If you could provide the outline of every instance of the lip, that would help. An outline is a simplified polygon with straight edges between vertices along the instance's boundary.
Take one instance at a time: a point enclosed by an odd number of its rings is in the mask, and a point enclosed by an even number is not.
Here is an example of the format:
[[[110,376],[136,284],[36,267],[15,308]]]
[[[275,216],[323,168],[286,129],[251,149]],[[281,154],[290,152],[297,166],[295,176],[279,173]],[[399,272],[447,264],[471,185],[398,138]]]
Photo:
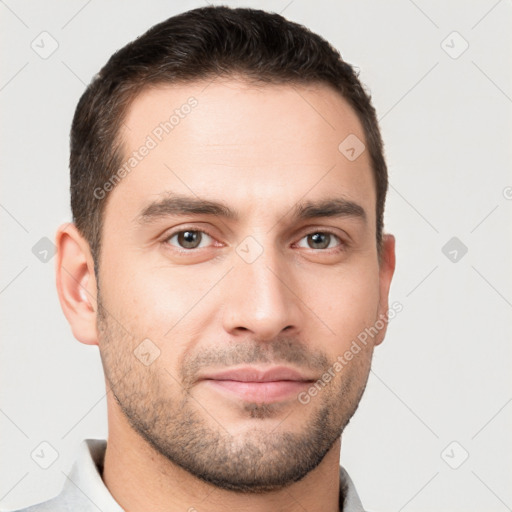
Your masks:
[[[243,382],[261,382],[284,381],[305,381],[309,382],[314,380],[314,377],[308,376],[303,374],[297,370],[289,367],[281,366],[270,367],[266,369],[254,367],[246,366],[245,367],[233,368],[223,371],[205,375],[201,379],[214,380],[229,380]]]
[[[303,374],[297,370],[287,367],[279,366],[265,369],[253,367],[244,367],[232,369],[206,375],[199,379],[215,390],[231,397],[235,396],[246,401],[265,403],[277,402],[296,397],[298,393],[314,382],[314,378]]]

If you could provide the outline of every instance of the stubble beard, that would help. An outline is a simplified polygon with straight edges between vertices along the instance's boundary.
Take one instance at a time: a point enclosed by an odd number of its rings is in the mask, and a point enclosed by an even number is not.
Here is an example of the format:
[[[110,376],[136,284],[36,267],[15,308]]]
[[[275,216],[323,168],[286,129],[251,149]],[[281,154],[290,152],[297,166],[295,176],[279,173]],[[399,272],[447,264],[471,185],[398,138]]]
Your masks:
[[[134,339],[104,312],[98,296],[98,331],[100,335],[100,352],[105,375],[115,400],[132,428],[158,453],[174,465],[178,466],[197,478],[218,488],[241,493],[266,493],[284,488],[300,480],[319,465],[341,435],[357,408],[366,386],[372,354],[351,361],[354,365],[345,369],[304,406],[297,400],[295,405],[289,406],[290,416],[297,416],[294,411],[305,418],[302,427],[287,430],[287,414],[281,404],[246,402],[243,407],[246,417],[254,420],[254,427],[234,435],[230,434],[228,425],[224,425],[215,418],[215,410],[195,399],[193,386],[185,385],[174,377],[165,367],[157,364],[147,367],[139,362],[130,348]],[[231,353],[228,359],[246,362],[268,361],[269,351],[263,354],[259,345],[246,346],[243,356]],[[297,360],[297,345],[293,354],[287,351],[294,348],[288,339],[265,345],[271,348],[271,356],[279,353],[279,360]],[[282,421],[272,429],[265,427],[265,420],[282,416]],[[327,358],[320,356],[315,361],[326,366]],[[194,364],[188,366],[189,376],[193,370]]]

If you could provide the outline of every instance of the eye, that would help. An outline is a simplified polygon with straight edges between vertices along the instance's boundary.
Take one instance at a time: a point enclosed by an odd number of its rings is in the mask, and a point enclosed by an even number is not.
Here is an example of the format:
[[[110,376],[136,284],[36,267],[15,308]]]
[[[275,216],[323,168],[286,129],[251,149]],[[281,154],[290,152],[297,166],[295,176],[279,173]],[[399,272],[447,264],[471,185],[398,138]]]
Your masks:
[[[343,241],[336,235],[332,233],[328,232],[320,231],[316,231],[305,236],[302,240],[306,240],[307,246],[306,248],[317,249],[329,249],[337,247],[340,249],[343,248]],[[301,247],[305,247],[299,243],[298,246]],[[338,242],[337,244],[334,242]]]
[[[165,241],[171,245],[173,245],[181,249],[196,249],[207,246],[208,244],[202,245],[203,242],[208,239],[212,240],[212,237],[206,233],[202,231],[196,230],[189,230],[185,230],[179,231],[169,236]],[[178,245],[172,242],[173,239],[176,239]]]

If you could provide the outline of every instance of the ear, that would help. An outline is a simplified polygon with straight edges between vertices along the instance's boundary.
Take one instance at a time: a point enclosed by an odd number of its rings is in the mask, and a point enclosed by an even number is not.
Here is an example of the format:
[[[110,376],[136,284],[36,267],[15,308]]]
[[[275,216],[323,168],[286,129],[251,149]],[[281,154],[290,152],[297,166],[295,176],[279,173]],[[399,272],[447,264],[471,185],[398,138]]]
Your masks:
[[[379,345],[384,339],[387,330],[389,301],[388,300],[390,287],[395,268],[396,261],[395,252],[395,237],[390,234],[384,234],[382,239],[381,254],[379,264],[379,290],[380,296],[378,314],[378,320],[382,320],[386,325],[381,329],[375,339],[374,346]]]
[[[56,236],[57,255],[56,260],[56,284],[61,308],[71,327],[74,337],[82,343],[92,345],[98,345],[98,335],[96,325],[97,297],[97,287],[94,272],[94,264],[88,243],[80,233],[74,224],[68,223],[60,226],[57,231]]]

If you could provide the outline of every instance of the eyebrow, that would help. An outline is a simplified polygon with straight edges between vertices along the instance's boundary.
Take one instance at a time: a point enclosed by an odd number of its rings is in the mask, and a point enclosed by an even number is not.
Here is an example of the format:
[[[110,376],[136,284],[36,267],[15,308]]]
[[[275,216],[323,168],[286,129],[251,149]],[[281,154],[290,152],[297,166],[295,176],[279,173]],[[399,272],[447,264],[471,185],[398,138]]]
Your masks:
[[[240,216],[238,211],[230,208],[222,203],[191,196],[169,193],[163,198],[147,205],[136,218],[137,222],[142,225],[150,224],[167,217],[171,216],[194,215],[206,215],[219,217],[229,220],[238,220]],[[364,208],[355,202],[342,198],[329,198],[317,201],[309,201],[296,204],[293,208],[293,217],[298,220],[305,220],[317,218],[342,217],[354,217],[366,222],[367,218]]]

